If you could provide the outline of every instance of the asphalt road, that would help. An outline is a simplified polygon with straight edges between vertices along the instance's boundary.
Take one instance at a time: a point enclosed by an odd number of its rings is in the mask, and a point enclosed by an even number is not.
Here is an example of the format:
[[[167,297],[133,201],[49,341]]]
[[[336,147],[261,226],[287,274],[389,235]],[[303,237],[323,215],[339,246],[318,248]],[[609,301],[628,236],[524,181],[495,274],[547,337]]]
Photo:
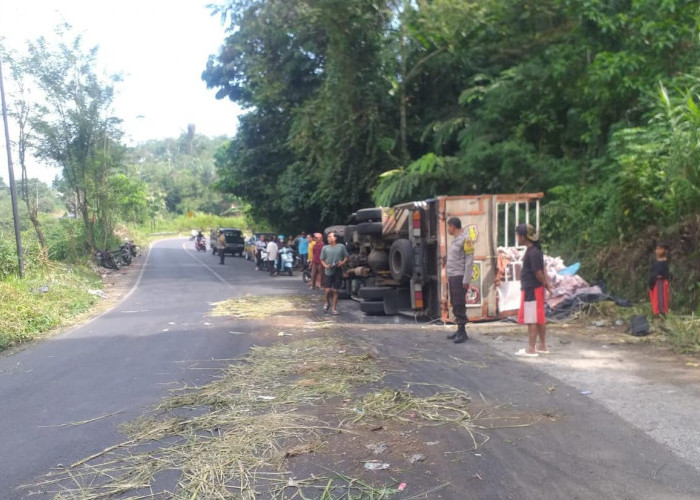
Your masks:
[[[70,464],[124,440],[117,430],[119,424],[131,420],[156,403],[171,389],[205,383],[214,376],[215,370],[192,370],[221,366],[222,360],[237,357],[246,352],[255,340],[251,335],[232,335],[230,321],[207,316],[211,303],[244,293],[261,293],[260,278],[268,279],[263,273],[254,271],[250,263],[238,257],[227,257],[225,266],[218,265],[219,258],[209,252],[194,252],[191,241],[181,239],[160,241],[149,252],[140,282],[133,292],[113,309],[87,324],[12,355],[0,357],[0,499],[22,498],[29,492],[16,490],[17,486],[32,482],[58,464]],[[302,284],[300,278],[274,281],[270,278],[268,293],[283,293]],[[100,419],[83,425],[69,425],[96,418]]]
[[[299,278],[268,278],[243,259],[228,257],[223,267],[211,253],[195,253],[187,240],[165,240],[153,246],[136,289],[116,307],[87,324],[12,355],[0,357],[0,430],[0,499],[27,498],[32,490],[16,490],[19,485],[30,483],[56,465],[73,463],[124,440],[117,425],[132,420],[154,405],[171,389],[207,383],[227,360],[243,355],[257,341],[255,333],[238,324],[233,335],[231,320],[206,316],[213,302],[241,294],[309,293]],[[700,471],[662,443],[591,398],[581,396],[575,382],[534,363],[517,362],[488,343],[474,339],[459,347],[442,339],[443,332],[404,328],[393,318],[374,320],[363,317],[351,301],[341,303],[340,334],[355,335],[375,344],[390,365],[402,368],[386,379],[393,384],[443,383],[534,413],[556,415],[556,421],[523,430],[501,430],[494,433],[490,442],[477,454],[459,461],[440,461],[423,465],[431,470],[416,470],[411,483],[439,476],[450,479],[453,485],[433,498],[700,498]],[[454,434],[447,431],[443,431],[442,442],[454,444]],[[462,359],[466,364],[453,363],[454,357]]]

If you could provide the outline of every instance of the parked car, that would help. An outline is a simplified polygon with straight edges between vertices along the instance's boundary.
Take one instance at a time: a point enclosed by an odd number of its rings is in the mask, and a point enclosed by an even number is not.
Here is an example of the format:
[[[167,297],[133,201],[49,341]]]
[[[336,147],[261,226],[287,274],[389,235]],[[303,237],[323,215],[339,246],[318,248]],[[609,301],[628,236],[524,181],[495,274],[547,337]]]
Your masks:
[[[210,244],[213,254],[216,254],[217,248],[218,235],[219,231],[223,231],[226,241],[226,247],[224,252],[233,255],[243,256],[245,245],[244,239],[242,231],[236,228],[220,228],[218,229],[212,229],[210,236]]]
[[[259,241],[261,236],[265,236],[265,241],[268,242],[272,239],[276,238],[276,233],[260,232],[256,232],[250,237],[246,241],[244,255],[247,260],[255,260],[255,244]]]

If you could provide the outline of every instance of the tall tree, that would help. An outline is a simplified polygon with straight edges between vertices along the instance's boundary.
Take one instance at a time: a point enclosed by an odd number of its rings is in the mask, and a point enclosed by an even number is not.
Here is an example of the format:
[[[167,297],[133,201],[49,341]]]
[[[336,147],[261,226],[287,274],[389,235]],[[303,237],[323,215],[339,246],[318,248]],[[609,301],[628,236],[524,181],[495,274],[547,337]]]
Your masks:
[[[119,126],[120,120],[111,116],[114,76],[105,82],[98,74],[96,64],[97,48],[85,49],[80,36],[71,36],[70,27],[64,26],[56,30],[60,41],[54,47],[43,37],[28,43],[29,73],[35,80],[42,93],[41,113],[36,115],[30,122],[36,138],[35,143],[36,151],[39,158],[62,168],[63,176],[75,199],[76,207],[85,227],[86,243],[91,249],[95,247],[95,230],[100,231],[104,238],[108,224],[105,211],[98,209],[105,204],[108,193],[105,187],[111,171],[118,161],[122,150],[119,141],[122,135]]]

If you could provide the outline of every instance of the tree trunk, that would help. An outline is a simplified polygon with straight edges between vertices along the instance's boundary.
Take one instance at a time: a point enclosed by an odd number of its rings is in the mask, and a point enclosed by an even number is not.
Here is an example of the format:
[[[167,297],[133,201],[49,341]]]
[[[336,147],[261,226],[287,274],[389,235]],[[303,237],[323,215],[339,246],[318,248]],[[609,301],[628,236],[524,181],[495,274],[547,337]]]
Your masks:
[[[404,20],[402,15],[400,33],[400,47],[401,69],[401,74],[399,84],[400,114],[400,160],[403,168],[407,166],[409,159],[407,144],[407,92],[406,88],[407,82],[407,52]],[[406,9],[404,4],[404,14]]]
[[[41,249],[41,257],[44,259],[48,259],[48,254],[46,242],[41,225],[38,219],[36,212],[32,212],[30,209],[29,217],[35,229],[37,236]]]

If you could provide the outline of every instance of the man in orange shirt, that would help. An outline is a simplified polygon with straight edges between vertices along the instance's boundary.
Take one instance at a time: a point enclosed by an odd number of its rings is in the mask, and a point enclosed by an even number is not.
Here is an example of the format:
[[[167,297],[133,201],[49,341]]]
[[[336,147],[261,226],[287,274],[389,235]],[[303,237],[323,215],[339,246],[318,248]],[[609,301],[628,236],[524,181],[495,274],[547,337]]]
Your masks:
[[[312,276],[311,281],[313,289],[321,288],[322,284],[321,279],[322,281],[323,271],[321,261],[321,251],[324,246],[322,234],[320,233],[314,233],[314,238],[315,242],[313,247],[312,268]]]

